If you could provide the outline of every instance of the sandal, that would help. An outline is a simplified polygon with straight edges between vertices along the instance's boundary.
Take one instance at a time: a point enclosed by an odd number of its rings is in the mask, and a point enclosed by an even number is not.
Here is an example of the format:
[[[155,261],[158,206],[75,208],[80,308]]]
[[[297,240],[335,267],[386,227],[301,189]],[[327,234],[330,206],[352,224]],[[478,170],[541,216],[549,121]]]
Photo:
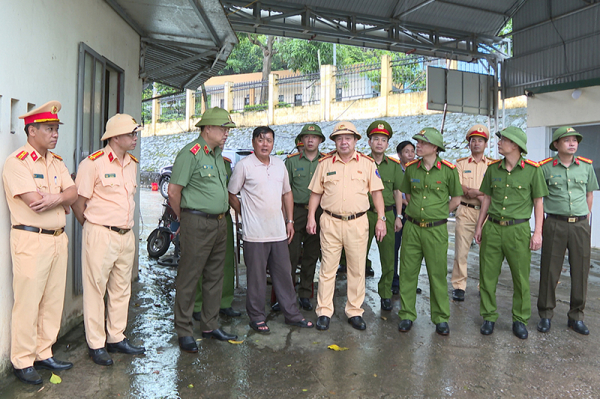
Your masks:
[[[285,323],[289,325],[304,328],[313,328],[314,326],[315,325],[311,322],[306,320],[307,319],[302,319],[301,321],[295,322],[290,322],[286,321]]]
[[[265,321],[262,321],[258,322],[250,322],[249,325],[252,329],[260,333],[270,333],[270,330]]]

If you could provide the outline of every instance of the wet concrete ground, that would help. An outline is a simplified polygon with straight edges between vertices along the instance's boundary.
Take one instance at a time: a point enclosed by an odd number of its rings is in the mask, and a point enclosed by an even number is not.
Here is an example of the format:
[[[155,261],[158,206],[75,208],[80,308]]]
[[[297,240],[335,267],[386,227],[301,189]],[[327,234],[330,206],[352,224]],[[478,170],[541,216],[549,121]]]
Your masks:
[[[465,303],[451,303],[450,334],[447,338],[437,335],[429,318],[429,291],[425,267],[422,268],[419,285],[423,290],[417,301],[418,318],[409,334],[397,332],[399,297],[393,297],[394,311],[381,312],[377,293],[378,269],[377,250],[374,245],[370,251],[377,277],[367,279],[367,296],[364,307],[367,331],[357,331],[350,327],[343,312],[346,285],[343,276],[338,282],[335,301],[336,309],[329,331],[306,330],[285,325],[282,314],[270,313],[267,320],[271,330],[271,335],[261,335],[250,329],[245,311],[244,288],[237,289],[233,307],[244,312],[242,317],[233,319],[221,318],[223,328],[238,335],[244,343],[237,345],[207,339],[199,341],[199,354],[180,353],[173,325],[174,280],[176,269],[159,265],[147,256],[145,239],[156,226],[161,210],[162,197],[156,192],[142,190],[142,221],[140,248],[140,280],[134,283],[127,334],[134,343],[144,345],[148,351],[142,356],[112,355],[115,364],[110,367],[97,366],[89,359],[82,324],[68,333],[54,346],[55,357],[75,363],[73,369],[59,373],[63,383],[56,385],[49,382],[50,371],[40,371],[45,383],[41,386],[29,386],[21,383],[10,373],[0,383],[1,398],[351,398],[444,397],[600,397],[600,251],[594,251],[585,320],[592,333],[588,336],[580,336],[566,327],[570,285],[567,268],[556,291],[559,300],[550,334],[537,333],[535,326],[539,320],[536,309],[539,272],[539,252],[533,255],[531,277],[533,315],[529,323],[529,339],[521,341],[512,334],[511,308],[512,286],[508,265],[504,266],[497,291],[500,316],[493,336],[482,336],[479,331],[482,320],[479,315],[477,246],[473,248],[469,264],[469,278]],[[449,272],[453,261],[453,223],[450,223]],[[348,349],[343,352],[326,349],[332,343]],[[304,311],[309,320],[317,320],[314,311]],[[246,286],[242,266],[240,286]],[[196,339],[202,336],[196,324]]]

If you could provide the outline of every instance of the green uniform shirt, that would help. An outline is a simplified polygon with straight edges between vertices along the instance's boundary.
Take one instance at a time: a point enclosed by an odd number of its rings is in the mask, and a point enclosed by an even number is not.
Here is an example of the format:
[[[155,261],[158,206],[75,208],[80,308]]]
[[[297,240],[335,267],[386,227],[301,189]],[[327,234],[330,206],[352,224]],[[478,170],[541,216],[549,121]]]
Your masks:
[[[395,205],[395,200],[393,194],[393,190],[400,190],[404,175],[400,164],[394,160],[390,159],[388,156],[384,156],[382,161],[377,167],[378,172],[384,185],[383,196],[385,206]],[[369,200],[371,209],[374,209],[374,206],[371,194],[369,194]],[[372,154],[368,155],[373,158]]]
[[[568,168],[563,165],[558,157],[554,157],[540,162],[542,171],[547,185],[549,193],[544,199],[544,209],[545,213],[566,216],[583,216],[589,214],[589,209],[586,197],[587,193],[599,189],[598,183],[595,172],[591,164],[576,157]]]
[[[316,157],[311,161],[302,154],[300,153],[290,154],[284,163],[288,172],[293,198],[295,203],[304,204],[308,204],[311,192],[308,188],[314,173],[319,163],[319,159],[325,155],[319,152],[318,152]]]
[[[425,168],[424,163],[421,158],[406,165],[404,178],[401,185],[400,191],[406,194],[410,194],[410,200],[407,206],[405,214],[420,222],[435,221],[449,218],[449,196],[455,197],[463,195],[458,174],[455,168],[452,164],[437,157],[433,167],[428,172]]]
[[[202,211],[211,214],[224,213],[229,208],[227,185],[228,174],[226,170],[225,163],[221,155],[221,149],[217,146],[213,152],[200,135],[196,140],[188,144],[178,153],[173,166],[170,182],[183,186],[181,197],[181,208],[187,208]]]
[[[548,190],[543,178],[542,170],[538,167],[530,164],[521,157],[514,168],[509,172],[506,168],[505,163],[505,159],[490,163],[484,176],[480,189],[481,192],[491,197],[491,202],[489,208],[488,213],[492,218],[500,220],[530,219],[533,207],[533,199],[543,197],[548,195]]]

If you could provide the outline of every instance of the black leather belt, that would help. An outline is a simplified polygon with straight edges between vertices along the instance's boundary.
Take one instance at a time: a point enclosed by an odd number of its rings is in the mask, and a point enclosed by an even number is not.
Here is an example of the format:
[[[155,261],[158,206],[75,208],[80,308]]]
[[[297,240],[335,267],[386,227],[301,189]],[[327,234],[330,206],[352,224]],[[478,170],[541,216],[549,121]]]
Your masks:
[[[302,208],[307,209],[308,209],[308,204],[294,203],[294,207]]]
[[[587,219],[588,215],[582,216],[564,216],[552,214],[547,214],[547,217],[556,219],[570,223],[574,223],[583,220]]]
[[[460,204],[464,206],[465,206],[478,210],[481,208],[480,206],[471,204],[464,202],[461,201]]]
[[[110,226],[105,226],[107,225],[103,226],[106,227],[108,229],[118,233],[122,235],[123,235],[129,232],[132,229],[123,229],[118,227]]]
[[[438,221],[432,222],[419,222],[417,221],[413,218],[408,215],[405,215],[405,219],[416,225],[417,225],[422,228],[426,228],[433,227],[445,224],[449,221],[447,219],[443,219]]]
[[[366,214],[366,212],[362,212],[347,216],[340,215],[334,214],[326,210],[323,210],[324,212],[337,219],[340,219],[346,221],[353,220],[358,218]]]
[[[186,208],[182,208],[181,211],[184,212],[202,216],[207,218],[210,219],[222,219],[226,214],[227,213],[215,214],[209,214],[202,211]]]
[[[493,223],[498,224],[502,226],[508,226],[515,225],[527,222],[529,221],[529,219],[525,219],[505,220],[498,220],[488,216],[488,220],[492,222]]]
[[[59,229],[55,230],[49,230],[30,226],[24,225],[16,225],[11,227],[19,230],[23,230],[32,232],[57,236],[63,233],[64,232],[64,228]]]
[[[391,206],[385,206],[384,208],[384,212],[387,212],[392,210],[396,207],[393,205],[389,205]],[[376,212],[376,209],[374,208],[369,209],[373,212]]]

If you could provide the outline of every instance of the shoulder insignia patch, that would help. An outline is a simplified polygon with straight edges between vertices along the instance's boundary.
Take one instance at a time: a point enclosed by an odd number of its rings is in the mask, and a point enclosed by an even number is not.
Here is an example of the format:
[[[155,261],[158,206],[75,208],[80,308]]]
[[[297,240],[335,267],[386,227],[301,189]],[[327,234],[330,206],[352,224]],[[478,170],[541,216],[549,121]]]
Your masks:
[[[462,157],[464,158],[460,158],[456,160],[457,162],[469,159],[471,157]]]
[[[322,156],[322,157],[327,155],[327,153],[319,152],[320,156]]]
[[[592,164],[593,162],[592,160],[581,156],[578,156],[577,158],[582,161],[587,163]]]
[[[533,161],[529,159],[525,159],[524,162],[535,167],[539,167],[541,165],[537,162]]]
[[[456,166],[450,162],[446,160],[442,160],[442,163],[448,167],[455,170]]]
[[[548,157],[550,158],[547,158],[539,162],[539,164],[540,166],[545,164],[549,162],[554,158],[552,157]]]
[[[227,158],[228,157],[223,157],[223,160],[227,162],[232,163],[231,159]]]
[[[418,162],[419,160],[420,159],[416,159],[412,161],[411,161],[406,164],[406,167],[410,166]]]
[[[104,152],[103,150],[99,150],[97,151],[87,157],[91,160],[95,160],[104,154]]]
[[[56,158],[62,161],[63,159],[62,157],[52,152],[50,152],[54,157],[55,158]]]
[[[199,144],[197,143],[189,150],[195,155],[196,155],[200,149],[201,148]]]
[[[139,160],[131,154],[129,152],[128,154],[133,161],[137,163],[139,163]]]
[[[362,157],[366,158],[372,162],[375,162],[374,159],[360,152],[359,153]]]
[[[16,155],[17,158],[21,160],[24,160],[29,154],[28,152],[23,150],[24,151],[22,151]]]
[[[331,154],[327,154],[329,155],[326,155],[319,159],[319,162],[321,162],[327,159],[332,158],[333,155]]]
[[[494,164],[501,162],[501,159],[497,159],[499,160],[491,160],[488,162],[488,166]]]
[[[401,164],[401,162],[395,158],[391,157],[386,157],[390,160],[398,164]]]
[[[298,152],[290,154],[286,157],[289,158],[296,156],[300,154],[301,153]]]

